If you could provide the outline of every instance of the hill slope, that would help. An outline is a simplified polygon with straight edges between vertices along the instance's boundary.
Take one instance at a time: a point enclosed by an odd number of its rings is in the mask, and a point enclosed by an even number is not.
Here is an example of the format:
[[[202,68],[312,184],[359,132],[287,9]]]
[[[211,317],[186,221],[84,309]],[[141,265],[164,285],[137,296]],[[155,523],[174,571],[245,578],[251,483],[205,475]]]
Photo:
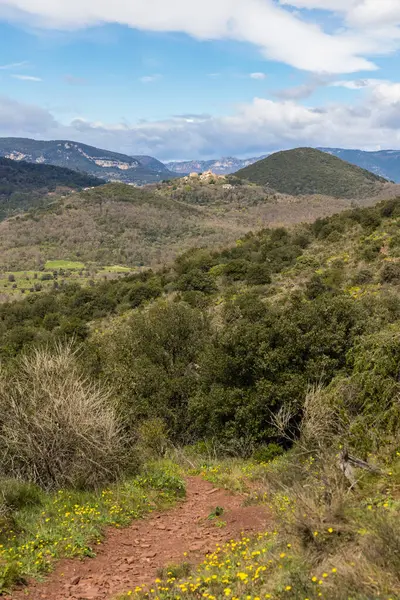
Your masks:
[[[400,150],[385,150],[373,152],[369,152],[356,149],[324,148],[319,148],[320,150],[335,156],[372,172],[389,180],[400,183]]]
[[[103,184],[101,180],[92,176],[65,168],[49,165],[32,164],[24,161],[18,162],[4,158],[0,158],[0,219],[17,211],[26,210],[42,203],[49,192],[53,192],[58,188],[67,188],[71,190],[80,190],[86,187],[94,187]]]
[[[364,151],[356,149],[328,148],[320,147],[317,150],[323,151],[369,171],[388,180],[400,183],[400,150]],[[172,171],[182,175],[194,172],[200,173],[211,169],[214,173],[225,175],[234,173],[239,170],[251,165],[272,154],[268,153],[261,156],[242,159],[231,157],[209,160],[197,160],[170,162],[166,163],[167,167]],[[140,160],[142,157],[135,157]]]
[[[177,181],[170,184],[160,184],[139,188],[119,183],[108,184],[64,198],[52,198],[52,204],[0,223],[0,269],[7,272],[43,268],[47,261],[61,260],[88,263],[100,266],[109,265],[123,265],[129,267],[162,265],[168,263],[180,252],[196,246],[218,247],[233,242],[246,232],[268,226],[305,222],[348,208],[350,201],[307,196],[297,198],[276,194],[270,195],[261,187],[246,184],[232,185],[223,180],[210,183]],[[374,203],[375,199],[365,199],[364,204]]]
[[[68,140],[46,141],[40,141],[22,138],[0,138],[0,155],[18,161],[22,160],[42,164],[50,164],[85,172],[106,180],[116,180],[128,183],[142,184],[159,181],[162,179],[174,177],[173,173],[167,170],[163,171],[159,166],[160,162],[150,157],[143,157],[143,164],[139,159],[126,155],[97,148]],[[153,168],[156,164],[157,168]]]
[[[156,173],[160,173],[166,176],[165,178],[170,177],[174,175],[167,167],[165,164],[153,157],[146,155],[133,155],[132,158],[138,160],[141,165],[146,168],[150,169]]]
[[[53,575],[51,588],[18,589],[12,597],[59,598],[68,585],[75,597],[100,597],[118,590],[104,586],[104,568],[110,569],[106,545],[100,553],[101,582],[98,567],[83,569],[74,561],[92,553],[93,527],[126,525],[130,518],[184,495],[183,472],[210,480],[206,501],[199,485],[181,510],[188,522],[162,525],[150,536],[149,520],[110,534],[108,548],[118,548],[111,585],[126,586],[125,600],[221,598],[249,598],[353,600],[400,598],[399,556],[400,538],[400,410],[399,406],[400,324],[400,200],[396,199],[367,209],[357,209],[290,230],[266,228],[219,252],[202,249],[182,254],[170,269],[142,273],[83,289],[63,283],[61,271],[55,272],[57,287],[53,292],[0,307],[1,406],[0,445],[4,458],[0,467],[3,516],[2,561],[13,568],[12,576],[0,581],[5,593],[18,581],[47,573],[57,559],[67,557]],[[238,536],[240,516],[217,486],[235,490],[238,507],[246,492],[247,521],[253,528],[264,505],[265,509],[260,534],[233,540],[211,552],[208,547],[228,532],[234,517]],[[140,536],[158,576],[149,593],[148,569],[125,568],[130,555],[144,557],[135,541]],[[170,530],[186,537],[178,553],[169,554],[156,542]],[[158,203],[151,195],[127,191],[126,203]],[[208,554],[196,571],[181,560],[198,556]],[[102,211],[100,188],[87,195]],[[55,457],[52,470],[42,448]],[[165,446],[174,448],[165,461]],[[110,198],[119,186],[108,187]],[[49,494],[32,484],[44,485]],[[26,348],[29,354],[17,359]]]
[[[295,195],[310,194],[324,194],[339,198],[356,198],[374,194],[381,190],[386,180],[372,173],[350,164],[324,152],[310,148],[299,148],[293,150],[278,152],[248,167],[239,171],[234,175],[238,177],[260,185],[266,185],[282,193]]]

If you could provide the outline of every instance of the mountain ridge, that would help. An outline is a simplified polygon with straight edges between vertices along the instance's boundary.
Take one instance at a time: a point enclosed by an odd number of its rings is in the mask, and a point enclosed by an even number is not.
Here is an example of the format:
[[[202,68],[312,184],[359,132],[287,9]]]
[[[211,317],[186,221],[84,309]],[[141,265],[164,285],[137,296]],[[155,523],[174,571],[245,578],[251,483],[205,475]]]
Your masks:
[[[221,157],[220,159],[198,160],[167,162],[164,164],[171,170],[182,175],[188,174],[193,172],[200,173],[210,170],[214,173],[222,175],[231,174],[242,168],[250,165],[259,160],[268,156],[270,154],[266,154],[259,157],[241,159],[234,157]]]
[[[383,177],[396,183],[400,183],[400,150],[391,150],[367,151],[356,149],[351,149],[323,147],[317,146],[316,149],[335,156],[355,165],[370,171],[375,174]],[[242,159],[235,157],[223,157],[215,159],[205,160],[194,160],[165,162],[169,169],[182,175],[192,172],[202,172],[211,170],[217,174],[225,175],[232,174],[273,154],[273,151],[259,156]]]
[[[37,164],[21,161],[14,161],[0,156],[0,219],[21,211],[28,210],[37,206],[48,204],[51,199],[50,194],[62,190],[70,191],[79,191],[85,188],[90,188],[102,185],[104,181],[88,174],[53,165]]]
[[[318,150],[328,153],[372,172],[389,180],[400,183],[400,150],[395,150],[365,151],[357,149],[327,148],[322,147]]]
[[[151,157],[131,156],[98,148],[78,142],[67,140],[58,140],[42,141],[29,138],[11,138],[0,138],[0,156],[19,162],[24,161],[39,164],[45,164],[68,168],[77,171],[83,171],[107,181],[118,181],[140,185],[156,182],[166,178],[172,178],[177,176],[166,168],[162,169],[164,165]],[[143,158],[143,163],[138,159]]]

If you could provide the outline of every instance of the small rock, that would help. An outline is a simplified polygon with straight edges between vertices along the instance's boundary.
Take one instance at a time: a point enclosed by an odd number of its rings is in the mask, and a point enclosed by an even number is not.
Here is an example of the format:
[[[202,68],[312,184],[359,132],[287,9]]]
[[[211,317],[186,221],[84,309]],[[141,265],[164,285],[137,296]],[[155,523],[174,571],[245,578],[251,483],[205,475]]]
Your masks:
[[[196,551],[200,550],[203,546],[203,543],[199,542],[192,544],[189,549],[191,551]]]
[[[80,582],[81,578],[80,576],[77,576],[73,577],[70,581],[70,585],[76,585]]]

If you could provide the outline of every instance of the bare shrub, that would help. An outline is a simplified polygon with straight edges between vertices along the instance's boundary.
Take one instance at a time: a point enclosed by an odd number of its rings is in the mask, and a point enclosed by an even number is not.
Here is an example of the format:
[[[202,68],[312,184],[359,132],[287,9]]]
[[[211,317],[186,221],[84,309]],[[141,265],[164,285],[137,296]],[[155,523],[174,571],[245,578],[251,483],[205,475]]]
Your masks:
[[[348,425],[347,420],[344,414],[323,389],[319,384],[308,389],[305,399],[303,409],[303,415],[300,432],[300,445],[308,450],[325,450],[330,448],[333,442],[338,440],[348,429]]]
[[[0,371],[0,437],[1,469],[3,476],[20,478],[36,483],[45,488],[66,486],[83,487],[94,487],[118,478],[124,463],[124,437],[109,392],[93,383],[82,374],[75,353],[70,345],[58,346],[52,353],[47,349],[37,349],[20,359],[16,368],[9,372]]]

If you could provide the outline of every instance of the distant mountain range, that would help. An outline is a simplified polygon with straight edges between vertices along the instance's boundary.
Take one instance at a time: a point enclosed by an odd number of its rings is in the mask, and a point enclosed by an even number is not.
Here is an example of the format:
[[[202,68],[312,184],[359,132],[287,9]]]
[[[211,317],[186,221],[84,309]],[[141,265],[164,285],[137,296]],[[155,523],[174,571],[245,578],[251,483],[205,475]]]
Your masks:
[[[375,174],[400,184],[400,150],[387,150],[372,152],[357,150],[334,148],[321,148],[318,149],[342,159],[350,163],[370,171]],[[168,169],[181,175],[193,172],[202,172],[210,170],[217,174],[225,175],[234,173],[263,159],[272,154],[270,153],[258,157],[254,157],[246,159],[240,159],[232,157],[203,161],[192,161],[172,162],[166,163]]]
[[[126,183],[133,183],[139,185],[156,182],[179,176],[172,172],[162,163],[149,156],[130,156],[101,149],[68,140],[48,141],[40,141],[22,138],[0,138],[0,157],[5,157],[17,161],[25,161],[38,164],[46,164],[64,167],[89,174],[107,181],[118,181]]]
[[[266,153],[261,156],[242,159],[234,157],[224,157],[219,159],[178,161],[163,163],[155,158],[147,155],[128,155],[97,148],[76,142],[66,140],[48,141],[40,141],[22,138],[0,138],[0,156],[19,161],[26,161],[39,164],[46,164],[69,168],[78,171],[84,172],[107,181],[117,181],[142,185],[183,176],[193,172],[201,173],[210,170],[216,174],[225,175],[234,173],[269,156],[273,153]],[[400,150],[387,150],[368,152],[355,149],[327,148],[322,147],[317,149],[328,153],[394,182],[400,183]]]
[[[370,152],[353,149],[327,148],[318,148],[321,150],[372,172],[377,175],[385,178],[400,184],[400,150],[390,150],[374,151]]]
[[[220,159],[208,160],[179,161],[177,162],[167,162],[166,165],[169,170],[181,175],[185,175],[193,172],[200,173],[210,170],[215,174],[226,175],[231,174],[256,162],[268,156],[268,154],[263,155],[263,156],[245,159],[240,159],[233,157],[225,157]]]

